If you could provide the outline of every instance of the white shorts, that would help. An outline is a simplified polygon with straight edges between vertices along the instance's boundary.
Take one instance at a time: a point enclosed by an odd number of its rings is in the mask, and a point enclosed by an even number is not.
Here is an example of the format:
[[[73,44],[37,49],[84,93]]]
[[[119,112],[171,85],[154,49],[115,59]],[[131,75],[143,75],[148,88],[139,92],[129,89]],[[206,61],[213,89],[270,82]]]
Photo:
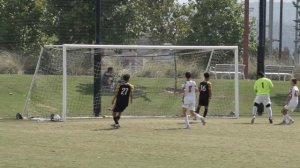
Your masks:
[[[289,102],[288,104],[284,106],[284,109],[288,110],[292,112],[297,108],[298,102]]]
[[[263,103],[264,105],[265,106],[269,104],[271,104],[270,96],[268,95],[258,95],[257,97],[256,95],[254,102],[258,104],[259,104]]]
[[[196,103],[195,99],[191,98],[185,98],[182,106],[184,108],[191,111],[195,111],[195,103],[196,105],[195,101]]]

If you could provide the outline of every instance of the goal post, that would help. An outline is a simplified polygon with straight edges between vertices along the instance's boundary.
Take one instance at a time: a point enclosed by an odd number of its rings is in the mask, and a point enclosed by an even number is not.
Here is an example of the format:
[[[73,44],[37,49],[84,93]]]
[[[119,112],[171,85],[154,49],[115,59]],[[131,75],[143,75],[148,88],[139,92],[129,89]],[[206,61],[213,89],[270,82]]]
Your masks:
[[[239,116],[239,65],[238,46],[182,46],[142,45],[99,45],[77,44],[65,44],[61,45],[44,45],[44,52],[48,49],[54,50],[54,48],[60,51],[53,53],[47,55],[47,60],[49,61],[52,55],[58,60],[50,65],[42,65],[38,64],[32,82],[32,87],[29,91],[24,108],[24,111],[27,110],[30,103],[30,96],[31,96],[35,86],[35,82],[39,79],[36,77],[39,72],[39,66],[51,67],[54,63],[55,67],[50,69],[56,71],[52,73],[49,73],[55,77],[59,78],[57,81],[61,82],[61,86],[54,87],[57,88],[61,88],[61,106],[61,110],[62,120],[65,121],[69,117],[68,113],[70,101],[73,101],[74,97],[68,99],[70,86],[73,83],[68,83],[68,79],[72,77],[68,75],[70,59],[77,57],[79,55],[83,57],[77,58],[76,62],[84,62],[80,59],[94,55],[95,49],[106,50],[111,54],[105,57],[115,57],[118,61],[118,59],[122,59],[119,53],[127,51],[135,50],[146,51],[170,51],[177,54],[176,57],[181,54],[182,59],[180,59],[181,63],[185,61],[185,54],[193,51],[194,53],[188,55],[199,55],[199,51],[200,52],[206,53],[203,55],[207,55],[208,59],[203,69],[197,71],[201,72],[207,71],[209,66],[214,62],[213,58],[215,54],[219,51],[228,51],[232,52],[232,64],[234,61],[234,81],[232,84],[234,88],[232,88],[234,93],[232,96],[233,100],[229,100],[233,105],[232,112],[234,112],[237,119]],[[135,68],[135,73],[139,73],[143,69],[144,69],[148,62],[155,60],[154,64],[158,64],[162,62],[156,61],[157,53],[152,53],[151,56],[146,54],[142,52],[144,54],[135,54],[135,56],[128,56],[124,53],[122,57],[135,57],[134,59],[139,59],[142,64],[136,70]],[[160,86],[164,82],[168,82],[170,78],[159,77],[159,69],[155,74],[151,76],[157,76],[156,84],[158,82]],[[124,64],[128,64],[131,68],[123,68],[123,70],[129,71],[133,68],[130,66],[134,63],[130,63],[133,59],[127,59]],[[35,103],[44,108],[52,108],[56,105],[47,105],[44,102],[40,103]],[[223,90],[224,93],[219,94],[219,101],[225,100],[227,92]],[[163,69],[165,66],[170,64],[170,62],[165,62],[157,67]],[[91,64],[86,66],[90,68],[86,68],[82,71],[88,71],[92,68]],[[153,94],[157,94],[160,90],[154,88]],[[176,79],[177,75],[174,72],[173,78],[177,84]],[[182,68],[183,70],[186,66],[186,71],[190,70],[185,64]],[[131,107],[131,110],[136,110],[140,107]],[[51,91],[44,91],[43,89],[43,94],[47,94]],[[169,115],[161,112],[157,115]],[[222,88],[222,84],[221,83],[219,90],[226,89]],[[223,56],[221,55],[214,60],[217,60]],[[168,61],[172,60],[176,60],[175,56]],[[149,108],[153,108],[148,101]],[[78,53],[69,54],[69,53],[75,51]],[[41,74],[46,76],[44,70]],[[56,96],[56,99],[60,99],[60,96]],[[42,50],[40,57],[44,57],[43,56]],[[231,87],[231,82],[227,85]],[[107,105],[101,109],[109,107]],[[115,65],[115,63],[111,63],[110,65]],[[84,72],[82,76],[88,73]],[[137,91],[137,92],[141,92],[141,89]],[[37,96],[36,95],[37,99],[41,96]],[[133,116],[137,113],[132,113]],[[143,83],[142,80],[138,82]],[[111,53],[117,53],[112,55]],[[51,101],[52,104],[55,101]],[[105,104],[108,101],[104,101]],[[59,105],[55,106],[59,108]],[[73,65],[77,68],[75,64]],[[133,75],[133,80],[135,77]],[[146,92],[142,94],[147,94]],[[180,103],[178,101],[176,104]],[[165,105],[160,105],[163,107]],[[180,106],[177,107],[180,109]],[[90,76],[88,80],[90,80]],[[179,99],[178,97],[176,101]],[[186,53],[182,52],[185,51]],[[60,64],[62,65],[55,65]]]

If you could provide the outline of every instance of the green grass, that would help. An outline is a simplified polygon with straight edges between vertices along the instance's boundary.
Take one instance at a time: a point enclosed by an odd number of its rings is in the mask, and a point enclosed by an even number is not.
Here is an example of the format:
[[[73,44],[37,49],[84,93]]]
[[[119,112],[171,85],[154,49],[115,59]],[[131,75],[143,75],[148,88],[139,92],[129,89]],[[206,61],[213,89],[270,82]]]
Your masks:
[[[133,78],[131,82],[136,86],[134,100],[133,104],[128,107],[126,111],[126,115],[144,115],[148,116],[155,115],[166,115],[173,116],[180,113],[182,96],[168,92],[165,89],[174,87],[174,80],[170,78]],[[28,75],[0,75],[0,102],[0,117],[14,117],[17,112],[22,112],[25,99],[31,80],[32,76]],[[31,105],[29,106],[30,114],[39,114],[44,113],[49,116],[52,112],[60,114],[62,109],[61,104],[61,76],[54,76],[48,75],[46,76],[39,76],[31,100]],[[93,116],[92,98],[93,94],[93,87],[92,83],[94,78],[83,76],[77,77],[69,77],[68,84],[68,116]],[[210,104],[209,115],[225,115],[234,110],[233,102],[234,86],[233,80],[212,80],[213,86],[213,98]],[[247,115],[251,114],[253,102],[255,95],[252,88],[254,83],[252,80],[239,80],[240,96],[240,115]],[[274,81],[275,88],[272,91],[271,99],[274,115],[279,115],[289,88],[289,83],[281,81]],[[111,101],[113,94],[108,92],[103,92],[102,99],[102,114],[108,115],[111,113],[107,110],[111,105]],[[185,81],[179,78],[178,87]],[[197,84],[201,81],[197,79]],[[296,112],[298,115],[299,108]],[[12,95],[8,93],[13,93]]]
[[[26,167],[37,168],[41,167],[46,168],[64,167],[65,168],[80,168],[84,167],[93,168],[131,168],[135,167],[152,168],[180,168],[184,167],[229,168],[265,168],[267,167],[278,168],[286,167],[291,168],[299,168],[300,162],[300,155],[299,151],[300,141],[299,123],[300,117],[296,117],[296,123],[293,125],[287,125],[281,126],[268,124],[267,117],[257,118],[255,125],[249,125],[250,118],[231,119],[211,119],[206,126],[194,122],[190,130],[183,129],[182,119],[121,119],[122,128],[118,130],[110,130],[111,119],[71,121],[60,123],[7,120],[0,120],[0,159],[1,157],[0,167],[7,167],[22,168]],[[279,122],[280,118],[276,117],[275,122]]]

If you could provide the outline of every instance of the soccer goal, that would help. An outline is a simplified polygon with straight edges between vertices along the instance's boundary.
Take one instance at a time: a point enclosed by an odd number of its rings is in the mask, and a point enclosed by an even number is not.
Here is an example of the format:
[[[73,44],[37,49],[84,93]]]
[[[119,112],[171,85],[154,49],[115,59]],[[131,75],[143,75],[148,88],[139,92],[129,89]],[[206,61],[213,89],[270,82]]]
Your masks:
[[[126,73],[131,75],[130,81],[135,87],[133,94],[134,98],[133,103],[129,105],[124,114],[128,116],[173,116],[180,115],[182,99],[182,95],[179,92],[184,81],[184,73],[188,71],[192,72],[193,78],[199,84],[203,79],[203,73],[207,71],[211,73],[212,90],[213,94],[210,104],[208,116],[224,116],[239,117],[239,82],[240,78],[238,48],[237,46],[175,46],[131,45],[95,45],[66,44],[62,45],[47,45],[42,48],[27,96],[24,107],[23,115],[29,117],[39,117],[48,118],[53,114],[61,114],[63,121],[70,117],[95,117],[94,108],[99,107],[101,116],[110,115],[111,101],[114,94],[114,88],[121,80],[121,76]],[[228,73],[214,74],[215,68],[220,65],[224,65],[231,68]],[[95,88],[99,88],[99,95],[97,95],[101,101],[95,101]],[[94,86],[94,78],[101,78],[99,87]],[[109,67],[113,67],[113,72],[108,75],[104,73]],[[100,63],[95,62],[95,58],[99,58]]]

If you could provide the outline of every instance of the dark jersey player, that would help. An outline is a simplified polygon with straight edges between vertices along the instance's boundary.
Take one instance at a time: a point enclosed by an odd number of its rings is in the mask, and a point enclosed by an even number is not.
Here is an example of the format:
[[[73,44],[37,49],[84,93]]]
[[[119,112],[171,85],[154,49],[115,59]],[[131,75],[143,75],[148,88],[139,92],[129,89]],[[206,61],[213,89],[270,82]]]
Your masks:
[[[116,93],[112,101],[113,108],[112,109],[112,116],[115,123],[115,124],[111,125],[116,129],[117,129],[120,127],[119,122],[121,115],[121,113],[125,110],[129,103],[129,100],[131,104],[132,102],[132,93],[134,86],[129,83],[130,75],[128,74],[126,74],[122,76],[124,82],[119,85],[116,90]]]
[[[204,73],[204,81],[201,82],[199,86],[199,101],[198,106],[196,110],[196,113],[200,114],[199,113],[201,106],[203,106],[205,107],[205,111],[204,112],[203,117],[206,117],[208,111],[209,101],[211,99],[212,95],[212,85],[210,81],[209,83],[209,73],[205,72],[207,73]]]

